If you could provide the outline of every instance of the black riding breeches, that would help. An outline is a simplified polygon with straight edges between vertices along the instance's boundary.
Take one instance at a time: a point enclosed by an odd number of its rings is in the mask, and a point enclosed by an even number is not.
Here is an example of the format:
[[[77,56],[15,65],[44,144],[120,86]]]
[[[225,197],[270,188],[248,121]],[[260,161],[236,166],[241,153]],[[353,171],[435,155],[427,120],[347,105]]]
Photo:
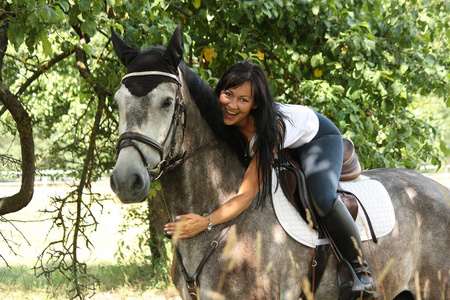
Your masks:
[[[335,125],[326,117],[316,112],[319,119],[319,130],[315,137],[308,143],[294,150],[295,151],[304,171],[308,185],[309,185],[315,207],[319,216],[324,216],[330,211],[336,199],[336,193],[342,168],[343,158],[343,145],[341,133]]]

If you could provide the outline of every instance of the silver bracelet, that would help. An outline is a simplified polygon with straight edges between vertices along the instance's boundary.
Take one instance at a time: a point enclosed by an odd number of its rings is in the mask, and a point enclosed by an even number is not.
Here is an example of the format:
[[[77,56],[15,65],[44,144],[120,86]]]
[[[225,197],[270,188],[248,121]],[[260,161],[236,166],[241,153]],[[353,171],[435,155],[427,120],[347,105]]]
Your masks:
[[[205,213],[204,212],[203,216],[207,216],[209,221],[209,223],[206,230],[204,231],[209,231],[207,232],[211,231],[212,227],[212,218],[209,214]]]

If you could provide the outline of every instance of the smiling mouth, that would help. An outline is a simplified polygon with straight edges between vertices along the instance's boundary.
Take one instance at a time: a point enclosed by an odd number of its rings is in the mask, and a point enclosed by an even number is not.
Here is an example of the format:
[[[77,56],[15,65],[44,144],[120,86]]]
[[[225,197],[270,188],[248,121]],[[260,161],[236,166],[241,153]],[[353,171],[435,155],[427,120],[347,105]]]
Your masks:
[[[237,112],[233,112],[226,109],[225,110],[226,115],[230,117],[234,117],[238,114]]]

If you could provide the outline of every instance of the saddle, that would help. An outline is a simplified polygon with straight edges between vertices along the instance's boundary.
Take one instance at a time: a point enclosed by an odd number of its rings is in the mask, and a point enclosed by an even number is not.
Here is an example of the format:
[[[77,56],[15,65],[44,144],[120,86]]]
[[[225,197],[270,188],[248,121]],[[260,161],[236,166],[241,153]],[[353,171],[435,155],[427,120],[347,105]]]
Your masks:
[[[319,226],[314,211],[315,211],[311,201],[311,196],[309,187],[301,166],[297,159],[292,149],[282,149],[284,159],[283,168],[279,173],[280,185],[286,197],[289,201],[296,209],[305,221],[312,228],[319,230]],[[353,143],[348,139],[343,138],[343,145],[344,149],[343,164],[340,179],[340,181],[348,181],[356,179],[361,173],[361,167]],[[355,221],[358,214],[358,199],[354,194],[344,190],[338,185],[338,194],[346,206]]]

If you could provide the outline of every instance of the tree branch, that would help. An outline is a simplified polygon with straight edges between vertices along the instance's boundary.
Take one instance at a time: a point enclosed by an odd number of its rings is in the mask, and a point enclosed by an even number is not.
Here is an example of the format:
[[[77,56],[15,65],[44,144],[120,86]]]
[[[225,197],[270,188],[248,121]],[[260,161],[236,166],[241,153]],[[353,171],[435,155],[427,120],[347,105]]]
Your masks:
[[[7,31],[8,33],[9,23],[8,16],[6,12],[2,12],[4,13],[0,16],[0,23],[4,22],[3,23],[0,27],[0,81],[3,81],[2,77],[3,59],[7,48],[8,42]],[[10,6],[9,2],[4,9],[7,11],[9,11]]]
[[[11,114],[17,126],[20,138],[22,162],[21,166],[22,172],[22,182],[20,191],[14,195],[2,198],[0,198],[0,215],[2,215],[17,211],[28,205],[32,198],[34,190],[35,168],[35,162],[34,143],[32,131],[31,121],[29,116],[17,98],[10,91],[6,85],[0,82],[0,100],[5,106]]]
[[[16,97],[20,97],[25,90],[30,86],[32,82],[58,62],[69,56],[76,51],[72,49],[73,50],[68,50],[56,56],[46,63],[41,67],[29,78],[27,80],[20,88],[18,92],[16,93]]]

